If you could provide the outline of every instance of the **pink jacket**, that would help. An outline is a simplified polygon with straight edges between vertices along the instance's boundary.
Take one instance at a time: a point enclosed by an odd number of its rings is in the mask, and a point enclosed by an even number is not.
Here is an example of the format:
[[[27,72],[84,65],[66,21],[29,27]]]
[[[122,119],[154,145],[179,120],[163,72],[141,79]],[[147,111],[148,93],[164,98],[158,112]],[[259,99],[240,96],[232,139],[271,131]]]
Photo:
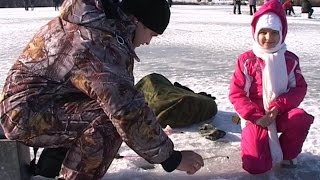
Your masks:
[[[241,117],[254,123],[265,114],[262,95],[262,73],[265,65],[263,60],[257,57],[251,49],[239,56],[235,70],[231,82],[229,96],[229,101],[233,104],[236,111]],[[285,56],[288,76],[289,78],[288,87],[289,91],[279,96],[276,100],[271,103],[269,108],[278,107],[279,113],[288,111],[293,108],[298,107],[306,95],[307,87],[306,81],[301,73],[299,62],[299,58],[293,53],[289,51],[286,51]],[[281,6],[276,6],[270,2],[268,6],[264,6],[264,10],[260,10],[255,14],[251,24],[253,33],[254,35],[257,20],[261,15],[267,12],[273,12],[279,15],[282,22],[283,32],[282,30],[283,42],[287,33],[287,23],[284,12]]]

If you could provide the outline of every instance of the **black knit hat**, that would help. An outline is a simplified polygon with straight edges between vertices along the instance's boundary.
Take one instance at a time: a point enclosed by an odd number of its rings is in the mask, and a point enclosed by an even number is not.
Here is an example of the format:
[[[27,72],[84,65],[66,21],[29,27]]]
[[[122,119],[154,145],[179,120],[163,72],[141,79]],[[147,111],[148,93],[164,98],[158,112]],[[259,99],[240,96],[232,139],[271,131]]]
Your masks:
[[[170,9],[168,4],[166,0],[122,0],[120,6],[120,7],[125,13],[134,15],[135,17],[147,27],[155,32],[159,34],[162,34],[166,28],[169,22],[170,18]]]

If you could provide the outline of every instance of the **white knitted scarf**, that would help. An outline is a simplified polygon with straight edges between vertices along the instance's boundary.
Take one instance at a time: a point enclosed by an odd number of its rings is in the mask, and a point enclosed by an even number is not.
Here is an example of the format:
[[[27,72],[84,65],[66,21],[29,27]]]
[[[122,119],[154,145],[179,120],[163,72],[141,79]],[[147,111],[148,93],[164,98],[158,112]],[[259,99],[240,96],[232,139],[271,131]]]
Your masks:
[[[286,46],[284,42],[282,42],[282,26],[281,22],[279,18],[276,14],[272,13],[266,13],[260,17],[257,23],[255,33],[255,40],[253,44],[253,51],[256,56],[264,60],[265,66],[262,73],[263,95],[263,100],[264,108],[267,112],[269,109],[269,104],[274,100],[280,95],[288,91],[288,79],[287,68],[284,55],[286,51]],[[279,42],[275,47],[271,49],[265,49],[261,47],[257,41],[258,37],[258,32],[263,28],[269,28],[280,31],[280,38]],[[273,164],[280,162],[283,158],[283,154],[281,149],[277,132],[276,124],[274,121],[269,127],[268,125],[269,144],[273,162]]]
[[[288,77],[286,64],[284,54],[286,51],[286,46],[283,42],[283,45],[282,43],[279,50],[275,52],[270,52],[270,53],[261,48],[257,43],[254,43],[253,47],[253,51],[257,57],[258,57],[264,60],[265,64],[265,66],[262,73],[263,93],[263,102],[265,111],[269,110],[269,104],[276,98],[281,94],[287,92],[288,88]]]

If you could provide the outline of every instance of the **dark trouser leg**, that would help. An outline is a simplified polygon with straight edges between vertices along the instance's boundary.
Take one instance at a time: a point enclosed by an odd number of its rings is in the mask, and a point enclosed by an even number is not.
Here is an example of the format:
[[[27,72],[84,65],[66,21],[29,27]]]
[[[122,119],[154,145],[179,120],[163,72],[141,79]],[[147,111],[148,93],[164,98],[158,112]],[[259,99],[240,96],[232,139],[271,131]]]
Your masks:
[[[236,5],[237,7],[236,3],[234,3],[233,12],[235,15],[236,13]]]
[[[310,9],[308,13],[308,16],[310,19],[314,11],[313,9]]]
[[[59,3],[55,3],[55,11],[59,11]]]
[[[237,3],[238,7],[238,14],[241,14],[241,2],[239,2]]]
[[[25,0],[25,10],[28,11],[29,5],[29,1],[27,0]]]
[[[256,7],[257,6],[253,5],[248,6],[250,7],[250,15],[254,15],[252,14],[256,12]]]

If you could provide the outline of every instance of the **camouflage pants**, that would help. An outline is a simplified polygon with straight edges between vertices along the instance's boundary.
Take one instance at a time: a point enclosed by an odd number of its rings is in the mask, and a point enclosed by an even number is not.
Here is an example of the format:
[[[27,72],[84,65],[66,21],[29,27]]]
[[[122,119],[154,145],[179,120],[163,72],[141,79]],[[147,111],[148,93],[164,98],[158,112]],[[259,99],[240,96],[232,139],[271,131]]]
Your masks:
[[[25,105],[24,107],[19,106],[4,116],[2,124],[9,138],[17,140],[29,146],[42,147],[68,147],[69,149],[62,166],[59,177],[63,179],[83,179],[87,180],[92,179],[101,179],[104,175],[114,158],[122,142],[121,138],[110,120],[95,101],[88,99],[84,99],[76,102],[56,102],[52,103],[46,107],[39,107],[40,111],[36,111],[34,107]]]

